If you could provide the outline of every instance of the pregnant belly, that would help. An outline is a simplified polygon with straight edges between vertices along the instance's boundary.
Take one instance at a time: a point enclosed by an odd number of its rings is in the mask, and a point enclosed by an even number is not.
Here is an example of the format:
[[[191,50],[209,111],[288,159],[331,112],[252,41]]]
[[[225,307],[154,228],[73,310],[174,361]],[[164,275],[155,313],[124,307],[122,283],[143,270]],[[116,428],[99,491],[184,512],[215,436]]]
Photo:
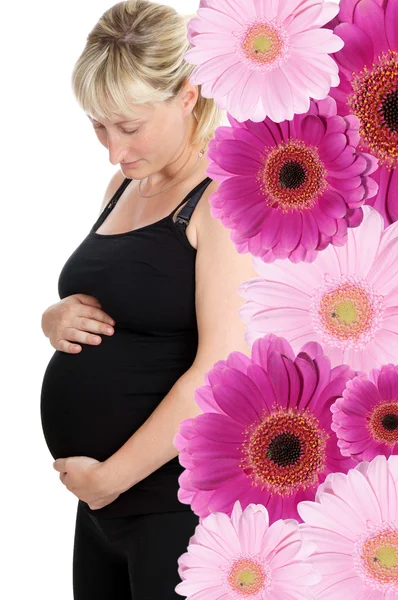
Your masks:
[[[55,351],[44,373],[41,391],[41,419],[44,436],[50,452],[54,459],[58,458],[83,455],[103,461],[116,452],[147,419],[178,379],[192,364],[196,351],[195,337],[163,338],[144,338],[116,328],[113,337],[103,336],[100,346],[83,345],[81,352],[77,355]]]

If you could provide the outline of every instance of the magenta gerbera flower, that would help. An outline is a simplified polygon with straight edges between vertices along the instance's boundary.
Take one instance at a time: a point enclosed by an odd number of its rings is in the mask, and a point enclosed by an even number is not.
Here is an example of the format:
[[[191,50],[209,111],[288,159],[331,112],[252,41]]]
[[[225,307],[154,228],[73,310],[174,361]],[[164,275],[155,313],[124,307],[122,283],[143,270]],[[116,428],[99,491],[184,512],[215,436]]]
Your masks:
[[[245,337],[249,345],[256,339],[272,332],[285,337],[296,351],[305,342],[312,340],[321,343],[333,366],[344,363],[350,365],[353,369],[366,372],[390,362],[398,363],[398,221],[385,229],[381,215],[371,207],[363,206],[364,220],[357,228],[348,229],[348,241],[344,247],[330,246],[318,254],[313,263],[293,264],[289,261],[280,260],[267,264],[258,258],[253,257],[253,264],[260,276],[242,283],[237,290],[248,302],[238,310],[242,320],[248,324]]]
[[[342,41],[329,29],[321,28],[336,15],[339,9],[337,3],[320,0],[247,0],[243,4],[237,0],[201,0],[197,15],[188,24],[188,38],[191,48],[184,56],[187,62],[197,65],[190,76],[191,83],[202,85],[201,95],[214,99],[221,108],[226,109],[239,121],[261,121],[268,117],[277,122],[292,118],[294,114],[309,111],[309,98],[324,99],[332,86],[339,84],[338,68],[334,60],[328,55],[342,48]]]
[[[379,169],[375,174],[375,178],[379,185],[379,193],[374,199],[366,201],[382,213],[386,226],[398,219],[398,173],[396,169],[398,158],[398,23],[396,0],[341,0],[339,14],[335,22],[340,22],[333,31],[345,41],[344,48],[333,55],[340,69],[340,86],[329,93],[338,101],[339,114],[343,115],[351,113],[357,116],[360,122],[360,148],[375,155],[379,161]]]
[[[332,429],[336,432],[339,446],[343,455],[350,456],[358,461],[364,460],[368,461],[381,454],[387,457],[393,454],[398,454],[398,366],[388,364],[379,369],[374,369],[370,372],[369,377],[365,375],[359,376],[348,382],[341,398],[337,399],[335,403],[331,408],[333,415]]]
[[[321,574],[322,578],[315,586],[315,595],[318,600],[394,600],[398,599],[398,456],[392,456],[388,459],[383,456],[377,456],[371,463],[363,462],[346,474],[338,473],[331,474],[319,488],[315,500],[302,502],[298,506],[298,511],[305,523],[300,527],[305,537],[316,544],[316,550],[311,558],[315,569]]]
[[[252,346],[252,359],[239,352],[232,352],[226,360],[218,361],[206,375],[206,384],[195,390],[196,402],[204,412],[193,419],[183,421],[174,440],[175,447],[180,450],[179,461],[186,469],[180,476],[178,497],[182,503],[191,504],[193,511],[202,518],[216,511],[231,513],[234,502],[239,499],[243,508],[252,502],[265,505],[272,521],[282,518],[297,518],[297,501],[314,497],[317,486],[328,473],[338,470],[344,472],[356,463],[349,458],[342,456],[338,448],[336,435],[331,429],[332,415],[329,406],[341,395],[347,380],[356,374],[344,365],[332,369],[319,344],[307,343],[296,357],[286,340],[270,335],[256,341]]]
[[[206,170],[209,176],[221,182],[216,192],[210,199],[213,217],[220,219],[225,227],[232,229],[231,237],[239,253],[249,252],[268,263],[278,258],[288,258],[294,262],[310,262],[315,259],[317,252],[330,244],[345,245],[347,228],[356,226],[362,221],[362,203],[377,192],[377,186],[369,175],[377,168],[377,160],[369,154],[356,153],[359,123],[355,117],[338,117],[335,100],[328,98],[317,102],[311,101],[310,111],[305,115],[296,115],[293,120],[278,125],[267,119],[261,123],[247,122],[240,124],[228,115],[232,127],[218,127],[209,145],[208,157],[213,161]]]
[[[194,535],[190,538],[187,550],[178,560],[178,573],[183,581],[176,586],[175,591],[189,600],[224,600],[245,598],[252,600],[299,600],[304,598],[308,600],[315,598],[310,588],[320,580],[319,574],[312,568],[310,558],[315,546],[311,540],[303,538],[297,522],[293,520],[285,521],[279,520],[270,526],[267,509],[260,504],[250,504],[243,512],[239,501],[236,501],[230,517],[223,513],[214,513],[206,518],[196,527]]]

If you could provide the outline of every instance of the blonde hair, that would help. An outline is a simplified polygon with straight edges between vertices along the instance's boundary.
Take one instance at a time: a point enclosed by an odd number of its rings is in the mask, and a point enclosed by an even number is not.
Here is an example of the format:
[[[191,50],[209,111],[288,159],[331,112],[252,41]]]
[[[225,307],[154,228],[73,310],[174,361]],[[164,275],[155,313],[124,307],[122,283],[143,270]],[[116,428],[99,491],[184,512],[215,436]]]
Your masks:
[[[116,4],[106,11],[88,35],[86,45],[75,65],[72,75],[72,90],[79,104],[88,115],[109,121],[116,112],[135,117],[130,103],[152,105],[175,97],[190,76],[195,66],[186,62],[182,56],[191,48],[187,38],[187,23],[194,15],[180,15],[174,8],[145,0],[128,0]],[[214,136],[216,127],[221,124],[225,111],[217,107],[213,99],[201,97],[201,85],[198,85],[198,98],[192,113],[197,123],[191,144],[206,143]]]

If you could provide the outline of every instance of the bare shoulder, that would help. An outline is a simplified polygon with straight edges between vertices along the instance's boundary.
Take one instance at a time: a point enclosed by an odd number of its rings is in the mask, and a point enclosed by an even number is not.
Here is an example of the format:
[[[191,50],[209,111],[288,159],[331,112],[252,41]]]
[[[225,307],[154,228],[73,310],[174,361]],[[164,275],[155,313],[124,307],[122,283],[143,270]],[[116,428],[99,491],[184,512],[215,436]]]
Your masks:
[[[224,226],[220,218],[215,218],[211,213],[211,208],[209,200],[212,194],[216,193],[220,183],[213,180],[208,186],[199,201],[193,214],[197,212],[195,225],[198,273],[201,277],[205,271],[212,270],[214,272],[218,269],[223,270],[229,264],[230,272],[242,277],[243,280],[259,276],[253,266],[251,253],[241,253],[238,252],[234,243],[231,238],[231,230]]]
[[[197,249],[195,265],[195,303],[199,337],[197,354],[191,368],[202,373],[210,369],[217,360],[226,359],[231,352],[238,351],[250,356],[252,352],[245,338],[246,325],[240,316],[240,311],[246,300],[239,294],[239,287],[243,282],[256,278],[258,274],[253,265],[252,256],[249,252],[239,253],[231,237],[231,230],[223,225],[221,219],[212,216],[209,200],[210,195],[217,191],[218,183],[211,182],[198,203],[197,228]]]
[[[100,215],[105,207],[113,196],[124,180],[125,176],[121,170],[119,169],[111,178],[105,191],[100,211]]]

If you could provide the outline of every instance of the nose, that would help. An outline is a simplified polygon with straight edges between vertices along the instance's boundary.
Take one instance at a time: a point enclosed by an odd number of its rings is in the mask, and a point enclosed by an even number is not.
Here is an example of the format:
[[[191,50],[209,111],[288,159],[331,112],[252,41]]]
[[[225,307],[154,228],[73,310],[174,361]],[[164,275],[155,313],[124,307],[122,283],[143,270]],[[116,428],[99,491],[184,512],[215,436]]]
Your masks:
[[[110,163],[116,166],[117,165],[122,162],[128,162],[127,158],[129,150],[125,146],[125,145],[119,137],[112,138],[108,134],[108,143],[109,159]]]

